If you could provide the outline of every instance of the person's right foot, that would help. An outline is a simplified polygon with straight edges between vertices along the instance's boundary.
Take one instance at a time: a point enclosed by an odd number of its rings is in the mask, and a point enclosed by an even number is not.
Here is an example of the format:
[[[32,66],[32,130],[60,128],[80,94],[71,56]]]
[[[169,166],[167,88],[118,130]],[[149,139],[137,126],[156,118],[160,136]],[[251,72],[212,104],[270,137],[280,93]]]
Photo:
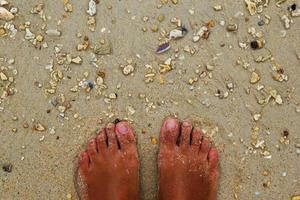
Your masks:
[[[168,118],[163,123],[160,134],[160,150],[158,159],[159,173],[159,200],[216,200],[217,191],[218,167],[218,153],[216,148],[212,147],[208,139],[202,139],[203,136],[199,128],[193,128],[192,124],[188,121],[184,121],[181,125],[177,119],[173,118]]]

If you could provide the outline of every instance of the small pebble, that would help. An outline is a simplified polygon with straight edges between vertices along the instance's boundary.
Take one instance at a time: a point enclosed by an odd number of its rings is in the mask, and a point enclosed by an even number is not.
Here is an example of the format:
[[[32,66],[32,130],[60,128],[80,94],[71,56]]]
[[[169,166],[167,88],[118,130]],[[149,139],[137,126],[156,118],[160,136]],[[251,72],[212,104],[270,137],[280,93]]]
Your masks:
[[[12,164],[6,164],[2,166],[2,169],[6,172],[11,173],[12,172],[12,168],[13,168]]]

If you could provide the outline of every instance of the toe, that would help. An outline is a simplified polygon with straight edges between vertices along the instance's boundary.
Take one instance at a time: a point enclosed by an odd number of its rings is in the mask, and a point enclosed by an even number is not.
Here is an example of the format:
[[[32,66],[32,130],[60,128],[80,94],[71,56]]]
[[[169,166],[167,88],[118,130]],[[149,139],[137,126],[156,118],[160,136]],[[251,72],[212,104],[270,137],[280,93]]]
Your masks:
[[[192,134],[192,139],[191,144],[192,150],[193,148],[195,152],[196,151],[198,152],[200,148],[202,137],[203,133],[202,135],[202,132],[200,128],[194,128]]]
[[[113,150],[114,151],[118,149],[117,139],[116,137],[115,128],[115,124],[111,123],[109,123],[106,127],[106,132],[108,140],[108,148],[109,150]]]
[[[95,160],[97,156],[97,146],[96,141],[97,140],[93,139],[89,141],[87,150],[89,157],[91,161],[91,162],[95,161]]]
[[[161,128],[160,135],[160,143],[163,144],[169,144],[167,145],[175,146],[178,138],[180,129],[179,124],[179,123],[178,119],[169,117],[165,120]]]
[[[83,173],[81,174],[86,175],[88,173],[89,165],[89,161],[90,163],[88,154],[85,150],[85,152],[83,152],[80,154],[79,161],[79,169],[80,173]]]
[[[98,152],[101,153],[105,152],[107,149],[107,137],[104,129],[102,129],[99,133],[96,139],[97,141]]]
[[[214,170],[217,169],[219,158],[218,152],[216,148],[214,147],[212,147],[209,152],[208,155],[209,166],[210,170]]]
[[[181,132],[180,145],[181,147],[186,148],[190,146],[191,137],[192,127],[193,129],[192,124],[192,123],[188,121],[184,121],[182,124],[181,128]]]
[[[136,147],[136,142],[133,129],[132,128],[130,124],[126,121],[121,121],[123,122],[119,122],[116,126],[116,132],[117,138],[119,142],[121,150],[125,150],[125,151]]]
[[[206,157],[207,158],[208,153],[210,149],[210,144],[209,140],[205,138],[205,140],[204,138],[201,144],[200,151],[200,153]]]

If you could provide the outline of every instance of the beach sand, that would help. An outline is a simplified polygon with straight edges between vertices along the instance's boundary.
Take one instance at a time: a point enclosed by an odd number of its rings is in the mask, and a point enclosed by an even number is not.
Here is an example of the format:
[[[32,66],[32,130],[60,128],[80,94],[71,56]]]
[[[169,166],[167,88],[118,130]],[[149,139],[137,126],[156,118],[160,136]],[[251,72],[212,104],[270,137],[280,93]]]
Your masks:
[[[289,16],[288,7],[294,3],[300,7],[300,1],[287,1],[278,8],[273,0],[262,11],[251,16],[244,1],[234,0],[211,1],[179,0],[176,5],[170,1],[163,5],[157,0],[122,0],[116,1],[102,0],[97,4],[96,27],[94,32],[88,29],[88,0],[80,1],[70,0],[73,9],[71,13],[65,11],[63,1],[39,0],[9,0],[10,6],[19,8],[17,16],[12,21],[18,30],[14,37],[6,36],[0,38],[0,71],[14,79],[8,88],[16,91],[1,99],[0,108],[0,200],[47,199],[78,199],[74,183],[74,178],[77,165],[77,155],[84,150],[88,140],[96,136],[98,129],[117,118],[130,120],[135,128],[141,164],[140,176],[141,186],[141,200],[154,200],[157,196],[157,159],[159,132],[162,121],[166,116],[175,115],[182,119],[188,118],[201,125],[208,136],[212,137],[220,153],[220,176],[218,198],[223,200],[236,199],[284,200],[291,199],[293,195],[300,195],[300,133],[298,129],[300,125],[300,61],[298,57],[300,52],[300,17],[293,17],[291,27],[286,30],[281,18],[285,14]],[[170,20],[177,17],[189,32],[183,38],[170,41],[171,49],[165,53],[157,54],[156,49],[164,37],[163,32],[168,33],[177,27]],[[207,39],[193,42],[193,35],[213,19],[214,24]],[[248,44],[255,39],[248,31],[249,27],[254,27],[265,43],[262,49],[254,50]],[[109,55],[100,55],[94,56],[92,48],[106,39],[113,50]],[[32,45],[33,39],[24,39],[25,33],[22,26],[26,22],[30,22],[29,30],[33,33],[44,37],[43,41]],[[67,58],[66,54],[82,57],[83,64],[68,63],[65,58],[62,65],[57,63],[58,57]],[[88,49],[81,51],[76,50],[77,45],[83,42],[84,36],[88,37],[91,45]],[[44,3],[43,13],[33,15],[30,10],[39,3]],[[47,29],[58,29],[62,36],[51,36],[44,34]],[[134,71],[128,75],[124,75],[120,65],[134,67]],[[6,91],[7,80],[0,80],[0,93]],[[271,53],[271,57],[264,62],[254,61],[259,56],[267,56]],[[230,23],[238,25],[237,31],[229,32],[227,27]],[[55,92],[49,95],[49,83],[51,79],[54,84]],[[97,77],[103,77],[104,84],[94,84]],[[172,59],[171,65],[161,66],[168,58]],[[47,67],[53,59],[53,74]],[[260,76],[259,80],[254,80],[254,71]],[[219,12],[213,8],[218,5],[223,6]],[[0,20],[0,27],[5,24],[5,20]],[[265,14],[271,17],[269,25]],[[54,47],[62,44],[60,51]],[[264,25],[257,25],[264,18]],[[286,79],[274,80],[274,76]],[[267,99],[263,105],[259,99]],[[85,88],[89,80],[89,89]],[[168,68],[165,73],[163,66]]]

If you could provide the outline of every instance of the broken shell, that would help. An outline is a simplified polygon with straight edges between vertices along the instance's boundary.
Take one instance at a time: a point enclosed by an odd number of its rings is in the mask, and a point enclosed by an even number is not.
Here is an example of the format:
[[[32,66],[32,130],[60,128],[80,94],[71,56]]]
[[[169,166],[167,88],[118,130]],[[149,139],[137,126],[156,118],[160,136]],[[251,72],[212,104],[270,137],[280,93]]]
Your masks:
[[[136,111],[135,108],[129,105],[129,106],[126,107],[128,114],[131,115],[135,114]]]
[[[248,12],[249,10],[250,15],[252,15],[256,14],[257,10],[256,4],[250,0],[245,0],[245,2],[247,6]]]
[[[7,81],[8,79],[8,77],[2,72],[0,72],[0,79],[3,81]]]
[[[6,35],[6,29],[2,27],[0,27],[0,37],[2,37]]]
[[[0,7],[0,20],[4,20],[9,21],[13,19],[14,19],[14,15],[6,9],[2,7]]]
[[[255,84],[255,83],[259,82],[260,78],[259,74],[256,72],[252,72],[251,76],[250,81],[251,84]]]
[[[42,124],[38,123],[36,124],[34,124],[33,128],[34,130],[42,132],[45,131],[45,128]]]
[[[201,39],[199,38],[208,39],[210,32],[209,28],[206,26],[202,26],[197,33],[195,33],[193,38],[193,42],[197,42]]]
[[[111,99],[117,99],[117,94],[115,93],[110,93],[108,97]]]
[[[97,12],[96,7],[96,2],[94,0],[90,0],[89,3],[87,12],[90,16],[94,16],[96,13]]]
[[[238,25],[236,24],[230,23],[232,24],[228,24],[226,29],[228,30],[226,31],[232,32],[236,32],[238,29]]]
[[[180,29],[175,29],[171,31],[169,35],[169,39],[175,39],[184,37],[187,33],[188,32],[186,28],[182,27],[178,28]]]
[[[26,28],[25,31],[25,39],[27,40],[31,40],[35,38],[35,34],[32,33],[29,28]]]
[[[208,64],[207,63],[206,68],[208,71],[213,71],[215,67],[213,65]]]
[[[178,4],[178,0],[171,0],[174,5]]]
[[[104,82],[103,78],[101,77],[97,77],[96,81],[97,85],[102,85]]]
[[[195,35],[194,37],[193,35],[193,42],[198,42],[200,40],[200,36],[199,35]]]
[[[300,9],[298,9],[296,10],[292,12],[291,11],[291,16],[294,17],[299,17],[300,15]]]
[[[223,9],[221,5],[217,5],[213,7],[215,11],[221,11]]]
[[[253,117],[254,120],[257,121],[261,118],[261,114],[257,113],[258,114],[254,114]]]
[[[263,47],[265,43],[265,41],[261,40],[255,40],[250,43],[251,48],[255,50],[255,49],[259,49],[263,48]]]
[[[9,4],[8,3],[6,0],[0,0],[0,6],[4,6]]]
[[[164,43],[160,45],[159,46],[157,50],[156,51],[157,54],[160,54],[165,52],[169,50],[170,49],[170,45],[169,42],[165,42],[167,43]]]
[[[71,62],[77,64],[82,64],[82,58],[80,56],[76,56],[78,57],[72,58]]]
[[[61,32],[59,30],[55,29],[50,29],[46,31],[46,34],[49,36],[61,36]]]
[[[288,29],[290,28],[292,21],[287,15],[283,15],[281,18],[282,22],[283,20],[284,26],[287,30]]]
[[[17,14],[18,12],[18,8],[14,7],[13,6],[10,10],[11,13],[13,14]]]
[[[275,100],[276,103],[280,105],[284,104],[283,103],[283,101],[280,95],[276,95]]]
[[[111,42],[107,39],[101,39],[99,43],[94,47],[94,53],[98,55],[104,55],[111,54],[112,52],[112,47]]]
[[[126,65],[123,69],[123,73],[124,75],[128,75],[132,73],[135,69],[133,65],[129,64],[130,65]]]
[[[150,139],[151,143],[154,145],[158,144],[158,140],[154,137],[151,136]]]

